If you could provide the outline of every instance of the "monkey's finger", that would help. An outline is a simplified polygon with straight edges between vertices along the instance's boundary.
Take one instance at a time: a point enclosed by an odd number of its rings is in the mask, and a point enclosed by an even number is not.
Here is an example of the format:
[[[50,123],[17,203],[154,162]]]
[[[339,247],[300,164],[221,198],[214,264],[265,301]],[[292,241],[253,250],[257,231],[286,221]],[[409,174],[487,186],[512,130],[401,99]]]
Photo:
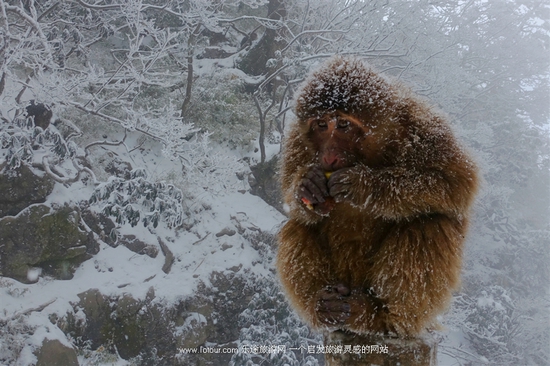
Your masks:
[[[351,315],[351,311],[346,311],[336,310],[332,311],[327,309],[318,309],[317,312],[318,319],[323,323],[329,325],[333,325],[344,324]]]
[[[332,183],[341,181],[346,179],[348,176],[352,168],[343,168],[335,171],[330,174],[330,178],[328,180],[329,185],[332,181]]]
[[[316,198],[302,182],[298,190],[298,199],[305,203],[306,202],[311,205],[319,203]]]
[[[327,186],[330,193],[333,193],[333,191],[337,192],[337,191],[345,189],[351,185],[351,183],[347,178],[339,181],[333,181],[329,180]]]
[[[311,178],[309,179],[321,180],[321,178],[325,178],[326,179],[324,176],[324,171],[318,166],[317,166],[313,168],[306,174],[306,177]]]
[[[316,167],[310,171],[306,174],[306,178],[310,180],[322,193],[325,197],[329,196],[329,194],[327,186],[327,179],[323,171],[320,167]]]
[[[318,302],[318,306],[317,308],[319,312],[331,312],[346,313],[350,313],[351,311],[351,305],[348,303],[341,300],[321,300]]]
[[[337,296],[348,296],[351,294],[351,290],[345,285],[343,283],[339,283],[335,285],[327,285],[323,291],[326,294],[333,294]]]
[[[343,168],[333,172],[330,176],[327,182],[327,184],[329,187],[336,184],[340,183],[349,184],[351,183],[351,177],[355,174],[354,172],[354,168],[352,167],[348,167],[350,168]]]
[[[349,317],[347,314],[339,313],[327,313],[325,314],[318,314],[319,319],[323,324],[335,326],[333,325],[341,325],[345,324],[345,323]]]
[[[330,194],[334,197],[334,195],[349,191],[348,190],[351,185],[351,183],[348,177],[342,177],[342,179],[338,180],[332,180],[332,176],[328,181],[327,186]]]
[[[327,185],[329,192],[332,197],[336,198],[340,196],[348,194],[351,183],[349,177],[346,173],[346,169],[342,169],[337,171],[331,175],[330,179],[328,180]],[[339,198],[345,198],[344,196]]]
[[[319,295],[319,300],[323,301],[326,300],[341,300],[343,296],[336,292],[330,292],[322,291]]]
[[[325,195],[323,191],[315,184],[309,179],[305,179],[302,181],[302,185],[305,189],[303,190],[306,191],[311,195],[311,200],[308,196],[302,196],[308,199],[313,203],[317,203],[324,202],[326,198],[323,198],[329,194]]]
[[[351,290],[346,286],[344,284],[340,283],[335,286],[334,287],[338,294],[342,296],[348,296],[351,294]]]
[[[334,314],[330,313],[325,313],[323,314],[318,314],[318,318],[320,322],[326,325],[332,326],[336,325],[340,325],[344,324],[346,319],[342,319],[342,318],[339,313]]]
[[[306,202],[306,201],[310,204],[312,204],[314,199],[313,196],[307,189],[303,184],[301,184],[298,189],[298,193],[296,197],[298,199],[302,201],[302,202]]]

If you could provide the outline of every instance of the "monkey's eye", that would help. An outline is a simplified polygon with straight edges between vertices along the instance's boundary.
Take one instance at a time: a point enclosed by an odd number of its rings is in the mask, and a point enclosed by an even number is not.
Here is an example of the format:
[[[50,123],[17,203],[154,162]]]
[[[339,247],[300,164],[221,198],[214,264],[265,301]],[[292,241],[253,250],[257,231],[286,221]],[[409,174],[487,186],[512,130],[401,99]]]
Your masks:
[[[327,122],[324,120],[318,120],[317,123],[318,127],[325,128],[327,127]]]
[[[350,121],[346,120],[339,120],[337,126],[337,128],[346,128],[350,125]]]

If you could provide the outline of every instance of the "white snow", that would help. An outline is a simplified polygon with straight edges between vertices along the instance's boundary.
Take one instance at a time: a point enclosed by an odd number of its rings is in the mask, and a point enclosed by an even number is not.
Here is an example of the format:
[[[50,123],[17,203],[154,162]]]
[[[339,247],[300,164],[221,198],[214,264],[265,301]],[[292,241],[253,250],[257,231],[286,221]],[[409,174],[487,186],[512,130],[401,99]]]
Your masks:
[[[249,275],[268,276],[271,263],[265,263],[238,230],[252,232],[259,230],[275,233],[285,217],[259,198],[243,190],[247,184],[234,178],[234,181],[218,181],[219,186],[210,186],[207,190],[194,186],[178,187],[185,189],[185,194],[195,197],[190,201],[184,201],[192,215],[186,219],[192,224],[189,230],[170,230],[162,223],[155,229],[145,228],[140,222],[135,228],[126,223],[119,230],[120,235],[134,235],[145,243],[158,247],[158,235],[174,254],[175,260],[168,275],[162,271],[165,258],[160,250],[156,258],[137,254],[122,246],[114,248],[104,243],[100,244],[99,252],[80,266],[71,280],[57,280],[41,275],[39,268],[28,271],[29,280],[39,280],[33,284],[24,284],[6,277],[0,278],[0,322],[20,320],[33,330],[30,335],[18,340],[24,344],[17,363],[21,365],[29,365],[37,361],[33,353],[42,343],[43,339],[58,339],[70,347],[67,337],[50,321],[50,315],[55,314],[60,318],[74,311],[72,306],[79,301],[78,294],[90,289],[97,289],[104,295],[117,295],[128,294],[137,299],[144,299],[149,289],[153,286],[155,293],[155,301],[168,305],[194,294],[198,284],[202,282],[209,286],[209,275],[215,271],[223,272],[240,267],[239,271],[249,271]],[[153,178],[164,178],[181,168],[174,162],[162,156],[158,147],[148,146],[144,154],[132,157],[139,162],[138,167],[146,169]],[[62,205],[69,201],[76,202],[88,200],[94,188],[79,182],[71,185],[56,184],[46,203],[53,206]],[[236,231],[234,235],[215,236],[226,228]],[[129,155],[122,147],[112,150],[122,155]],[[0,339],[0,349],[8,340]],[[235,152],[225,151],[226,158]]]

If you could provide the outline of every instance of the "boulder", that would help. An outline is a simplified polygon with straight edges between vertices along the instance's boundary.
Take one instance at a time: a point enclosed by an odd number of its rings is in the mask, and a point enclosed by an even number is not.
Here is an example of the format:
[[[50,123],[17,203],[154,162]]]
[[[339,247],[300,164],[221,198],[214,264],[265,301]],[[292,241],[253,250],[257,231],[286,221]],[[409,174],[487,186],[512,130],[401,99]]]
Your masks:
[[[86,201],[82,201],[78,204],[81,211],[81,216],[83,220],[93,232],[97,234],[101,240],[112,247],[118,246],[117,241],[116,226],[110,218],[106,215],[100,212],[93,212],[90,208],[90,204]]]
[[[45,202],[46,198],[53,190],[55,182],[50,177],[45,174],[41,176],[35,174],[35,172],[25,165],[21,165],[19,168],[11,170],[0,167],[0,218],[6,216],[12,216],[16,215],[25,208],[32,204]]]
[[[73,339],[78,339],[89,345],[92,350],[103,347],[136,365],[187,365],[228,364],[233,354],[227,353],[201,354],[183,354],[179,351],[184,348],[213,347],[237,347],[240,331],[236,317],[246,309],[255,290],[250,286],[245,278],[231,271],[213,273],[210,279],[211,287],[199,286],[196,295],[167,306],[161,301],[155,301],[155,288],[151,287],[145,299],[136,299],[127,294],[115,296],[104,295],[97,289],[91,289],[79,294],[79,302],[72,304],[75,313],[69,313],[64,318],[50,320]],[[85,319],[74,315],[79,312],[84,313]]]
[[[36,366],[78,366],[79,364],[75,350],[62,344],[59,340],[53,340],[45,339],[42,344],[41,348],[37,352],[37,361]]]
[[[159,251],[158,247],[144,242],[140,240],[134,235],[124,235],[118,240],[118,244],[125,246],[127,248],[133,252],[141,255],[144,254],[152,258],[156,258]]]
[[[31,283],[36,281],[38,276],[30,275],[36,267],[43,273],[58,279],[71,279],[77,266],[99,251],[99,246],[93,237],[80,228],[80,212],[78,208],[67,206],[56,209],[46,205],[33,205],[15,217],[9,216],[0,220],[0,275],[13,278],[24,283]]]

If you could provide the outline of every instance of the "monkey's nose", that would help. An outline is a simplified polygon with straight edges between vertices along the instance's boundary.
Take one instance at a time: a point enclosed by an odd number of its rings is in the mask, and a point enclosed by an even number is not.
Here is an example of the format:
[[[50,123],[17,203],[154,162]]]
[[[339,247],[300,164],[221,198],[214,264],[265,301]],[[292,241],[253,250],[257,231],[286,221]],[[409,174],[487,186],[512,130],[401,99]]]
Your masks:
[[[339,161],[339,159],[337,156],[333,155],[328,155],[330,156],[325,156],[323,157],[323,161],[327,168],[328,167],[333,167],[337,165]]]

